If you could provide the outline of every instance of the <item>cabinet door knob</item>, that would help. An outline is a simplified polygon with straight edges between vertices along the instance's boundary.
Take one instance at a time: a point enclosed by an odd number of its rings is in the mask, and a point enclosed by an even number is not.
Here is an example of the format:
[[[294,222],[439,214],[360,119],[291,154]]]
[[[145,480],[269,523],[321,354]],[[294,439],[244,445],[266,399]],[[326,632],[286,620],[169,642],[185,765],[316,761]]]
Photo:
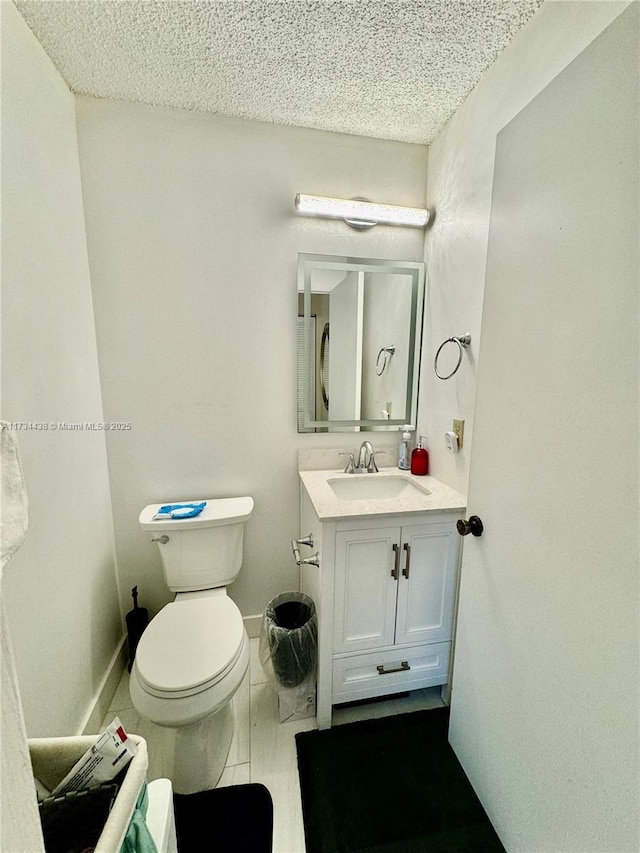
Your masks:
[[[478,516],[473,515],[467,520],[459,519],[456,524],[458,533],[462,536],[466,536],[470,533],[477,537],[481,536],[483,532],[483,524],[481,520]]]
[[[394,553],[394,563],[393,567],[391,571],[391,577],[397,581],[399,574],[399,559],[400,553],[398,544],[394,543],[392,546]]]

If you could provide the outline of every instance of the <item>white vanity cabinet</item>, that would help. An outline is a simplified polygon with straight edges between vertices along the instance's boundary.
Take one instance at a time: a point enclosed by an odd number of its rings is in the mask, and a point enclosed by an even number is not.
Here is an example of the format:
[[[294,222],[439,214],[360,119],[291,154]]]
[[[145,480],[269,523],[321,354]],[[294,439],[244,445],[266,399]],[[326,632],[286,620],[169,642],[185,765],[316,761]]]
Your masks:
[[[457,576],[459,538],[455,528],[455,517],[444,521],[398,519],[404,523],[381,527],[379,523],[365,523],[361,529],[336,531],[335,542],[332,663],[332,704],[446,683],[448,676]]]
[[[341,531],[336,534],[336,562],[334,608],[334,654],[354,652],[395,645],[449,641],[451,634],[457,565],[458,537],[449,520],[390,527],[374,527],[356,531]]]
[[[452,492],[438,502],[433,510],[401,513],[385,512],[370,501],[371,514],[353,515],[353,507],[326,509],[325,518],[319,517],[316,506],[304,486],[305,479],[302,473],[300,536],[313,535],[319,566],[301,565],[301,589],[313,598],[319,611],[319,647],[317,712],[319,729],[330,727],[332,705],[449,683],[461,540],[455,522],[463,515],[464,497]]]

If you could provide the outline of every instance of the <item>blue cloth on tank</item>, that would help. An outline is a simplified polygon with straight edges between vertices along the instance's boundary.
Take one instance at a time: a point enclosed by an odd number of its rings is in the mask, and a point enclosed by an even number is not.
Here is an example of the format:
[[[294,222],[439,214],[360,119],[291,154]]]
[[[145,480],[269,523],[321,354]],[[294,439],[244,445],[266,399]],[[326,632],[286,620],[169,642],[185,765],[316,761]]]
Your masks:
[[[175,519],[180,518],[190,518],[198,515],[202,512],[206,505],[206,501],[197,504],[191,503],[167,505],[161,507],[154,516],[154,520],[159,520],[171,518]]]

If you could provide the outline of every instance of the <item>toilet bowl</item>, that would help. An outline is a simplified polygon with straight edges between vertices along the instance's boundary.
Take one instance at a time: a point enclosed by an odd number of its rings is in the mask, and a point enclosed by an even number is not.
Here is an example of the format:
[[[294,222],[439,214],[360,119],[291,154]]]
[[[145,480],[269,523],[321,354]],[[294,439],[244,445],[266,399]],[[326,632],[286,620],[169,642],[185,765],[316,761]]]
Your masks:
[[[251,497],[208,501],[204,518],[153,520],[160,505],[147,506],[139,516],[143,529],[161,533],[155,539],[161,552],[165,577],[170,588],[177,592],[174,601],[166,605],[150,622],[139,641],[130,678],[130,695],[135,708],[152,723],[176,729],[172,782],[176,793],[188,794],[215,787],[224,768],[233,734],[234,718],[231,700],[242,682],[249,664],[249,641],[239,609],[226,592],[226,584],[237,576],[242,560],[242,530],[254,506]]]

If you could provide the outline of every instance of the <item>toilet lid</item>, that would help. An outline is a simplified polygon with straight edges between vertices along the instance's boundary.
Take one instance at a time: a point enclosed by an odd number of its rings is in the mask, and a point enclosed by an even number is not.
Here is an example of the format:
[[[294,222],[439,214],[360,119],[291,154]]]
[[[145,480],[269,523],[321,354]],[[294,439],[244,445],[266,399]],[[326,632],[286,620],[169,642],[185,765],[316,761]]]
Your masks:
[[[242,646],[244,627],[241,614],[234,602],[225,595],[175,601],[165,606],[149,624],[143,634],[136,651],[136,669],[141,681],[153,690],[172,693],[204,689],[223,676],[236,659]]]

